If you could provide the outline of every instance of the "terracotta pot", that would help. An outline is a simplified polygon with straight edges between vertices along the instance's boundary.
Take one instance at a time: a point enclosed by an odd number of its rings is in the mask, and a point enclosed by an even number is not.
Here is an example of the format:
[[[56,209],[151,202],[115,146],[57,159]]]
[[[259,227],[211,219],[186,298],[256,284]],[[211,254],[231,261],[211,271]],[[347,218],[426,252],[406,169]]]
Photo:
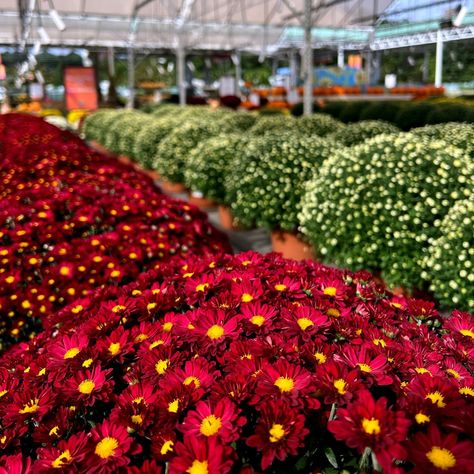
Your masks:
[[[272,249],[275,252],[281,253],[283,257],[294,260],[315,259],[315,255],[311,246],[292,233],[280,231],[272,231],[271,235]]]
[[[226,206],[222,205],[218,205],[218,211],[220,224],[223,229],[230,230],[238,230],[238,225],[237,227],[234,223],[234,219],[230,208]]]
[[[118,161],[124,164],[128,165],[132,165],[135,163],[127,156],[123,155],[119,155],[118,157]]]
[[[156,171],[152,170],[145,170],[141,169],[141,171],[142,171],[148,175],[151,178],[155,181],[157,181],[161,179],[161,178],[160,174]]]
[[[182,183],[175,183],[167,181],[162,181],[161,183],[161,187],[165,192],[170,193],[182,193],[186,191],[186,186]]]
[[[102,153],[106,155],[112,156],[115,155],[98,142],[94,140],[91,140],[89,143],[90,147],[94,149],[96,151]]]
[[[205,198],[200,192],[191,192],[189,193],[188,202],[191,204],[195,205],[200,208],[203,209],[208,209],[216,207],[216,203],[213,200]]]

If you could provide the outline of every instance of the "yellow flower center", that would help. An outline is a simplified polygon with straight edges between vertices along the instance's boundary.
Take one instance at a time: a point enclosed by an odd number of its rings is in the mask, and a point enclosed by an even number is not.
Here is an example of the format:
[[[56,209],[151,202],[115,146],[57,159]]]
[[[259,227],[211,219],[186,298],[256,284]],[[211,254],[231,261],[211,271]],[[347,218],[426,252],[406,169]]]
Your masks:
[[[5,279],[6,283],[11,284],[15,281],[15,278],[13,276],[9,276]]]
[[[78,389],[80,393],[85,394],[91,394],[95,387],[95,383],[91,380],[90,379],[86,379],[79,384]]]
[[[93,359],[92,358],[88,358],[90,359],[86,359],[83,363],[82,366],[86,368],[89,368],[92,363],[93,363]]]
[[[365,418],[362,421],[362,427],[365,432],[370,435],[376,434],[375,435],[379,434],[381,430],[380,427],[379,421],[377,419],[373,418],[369,419]]]
[[[294,381],[292,378],[280,376],[274,383],[274,385],[278,387],[282,393],[289,392],[293,391],[294,385]]]
[[[183,382],[184,385],[189,385],[194,382],[195,387],[198,388],[201,386],[200,382],[198,378],[194,376],[187,376]]]
[[[378,338],[374,339],[373,340],[374,345],[379,346],[379,345],[383,348],[387,347],[386,346],[386,342],[382,339],[376,339]]]
[[[149,312],[156,308],[157,304],[158,303],[152,302],[150,303],[148,303],[146,307],[148,312]]]
[[[326,313],[328,316],[335,317],[339,317],[341,314],[339,310],[335,308],[329,308]]]
[[[58,434],[59,426],[57,425],[55,426],[49,431],[48,435],[51,436],[58,436]]]
[[[115,452],[119,445],[118,440],[112,437],[105,437],[96,445],[95,452],[100,458],[105,459],[110,458],[108,457],[114,456]]]
[[[325,287],[323,291],[324,294],[330,296],[336,296],[337,292],[337,288],[333,287]]]
[[[209,474],[208,465],[208,461],[206,460],[204,461],[194,460],[192,464],[186,471],[186,473],[191,474]]]
[[[84,309],[82,305],[78,305],[74,307],[71,310],[72,313],[77,314],[83,310]]]
[[[318,364],[324,364],[327,360],[327,358],[325,354],[320,352],[316,352],[314,355],[315,359],[317,360]]]
[[[459,332],[463,335],[474,339],[474,332],[471,330],[465,329],[461,329]]]
[[[173,451],[174,442],[170,440],[167,440],[162,446],[160,451],[161,455],[166,455],[168,452]]]
[[[347,385],[345,381],[342,379],[336,379],[333,383],[334,386],[340,395],[345,395],[343,394],[347,393],[346,386]]]
[[[132,400],[132,403],[139,404],[143,402],[145,402],[145,401],[144,397],[140,396]]]
[[[155,364],[155,368],[156,372],[160,375],[163,375],[166,371],[169,365],[169,360],[167,359],[165,360],[160,360]]]
[[[250,320],[251,323],[260,327],[264,324],[265,320],[265,319],[263,316],[259,315],[254,315]]]
[[[173,323],[171,322],[167,322],[163,324],[163,331],[168,332],[170,332],[171,331],[173,327]]]
[[[171,413],[177,413],[179,408],[179,399],[176,399],[174,400],[168,404],[168,411]]]
[[[361,371],[364,372],[368,373],[372,372],[372,368],[367,364],[363,363],[359,363],[357,364]]]
[[[54,460],[52,461],[51,466],[54,468],[61,468],[72,461],[72,457],[70,452],[69,450],[65,450]]]
[[[114,343],[111,343],[109,346],[108,350],[111,355],[114,356],[119,352],[121,348],[121,344],[118,342]]]
[[[25,404],[23,408],[19,410],[19,414],[23,414],[34,413],[38,411],[40,407],[38,404],[39,403],[39,399],[32,399],[26,404]]]
[[[149,350],[155,349],[154,348],[164,344],[164,341],[162,340],[158,340],[153,342],[149,345]]]
[[[112,308],[112,312],[117,313],[122,311],[126,309],[126,307],[122,305],[117,305]]]
[[[429,422],[430,422],[430,417],[427,415],[421,412],[420,412],[415,415],[415,419],[418,424],[423,424]]]
[[[431,374],[430,371],[422,367],[416,367],[415,370],[417,373],[422,374],[428,373]]]
[[[274,423],[269,431],[270,436],[269,438],[270,442],[274,443],[279,441],[286,435],[283,425]]]
[[[459,389],[459,393],[463,395],[469,395],[474,397],[474,389],[473,389],[470,387],[466,386]]]
[[[241,297],[241,301],[245,303],[251,302],[254,299],[252,295],[248,293],[244,293]]]
[[[136,336],[135,341],[138,342],[142,342],[147,339],[148,339],[149,336],[147,334],[141,333],[140,334]]]
[[[215,324],[209,328],[207,332],[207,336],[212,340],[216,340],[221,338],[224,334],[224,329],[222,326]]]
[[[207,283],[200,283],[202,284],[198,284],[195,289],[196,292],[204,292],[209,286],[209,284]]]
[[[70,273],[70,268],[68,267],[61,267],[60,270],[60,274],[63,276],[68,276]]]
[[[315,325],[314,324],[313,321],[307,318],[299,318],[297,321],[298,326],[304,331],[308,328]]]
[[[434,392],[431,392],[426,395],[425,399],[430,399],[433,404],[437,405],[438,408],[443,408],[447,405],[444,402],[444,396],[438,391]]]
[[[134,424],[142,425],[141,424],[143,423],[143,419],[141,415],[132,415],[131,419]]]
[[[222,425],[221,418],[215,416],[215,415],[211,414],[203,419],[200,426],[200,432],[205,436],[212,436],[218,433]]]
[[[452,369],[447,369],[446,372],[451,375],[456,379],[460,379],[461,377],[461,375],[456,370]]]
[[[431,450],[426,453],[426,456],[433,465],[437,468],[443,470],[448,470],[456,465],[456,459],[453,453],[449,450],[445,448],[441,448],[437,446],[433,446]]]
[[[287,288],[287,286],[283,284],[276,284],[274,287],[276,291],[282,292],[286,290]]]

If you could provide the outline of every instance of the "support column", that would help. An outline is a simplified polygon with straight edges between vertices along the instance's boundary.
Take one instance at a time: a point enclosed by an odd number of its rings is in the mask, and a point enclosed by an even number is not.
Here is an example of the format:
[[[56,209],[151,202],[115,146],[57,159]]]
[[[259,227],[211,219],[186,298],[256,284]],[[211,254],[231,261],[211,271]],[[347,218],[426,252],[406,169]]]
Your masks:
[[[128,85],[129,95],[126,107],[129,109],[133,109],[134,105],[135,95],[135,68],[134,49],[132,45],[128,46],[127,54],[128,76]]]
[[[297,84],[298,76],[298,60],[296,52],[293,49],[290,53],[289,61],[290,77],[290,87],[292,88],[296,88]]]
[[[344,54],[344,50],[342,45],[341,44],[338,48],[337,60],[337,64],[338,68],[343,69],[345,65]]]
[[[442,32],[440,28],[437,32],[436,55],[435,83],[435,87],[442,87],[443,58],[443,43]]]
[[[177,80],[179,92],[179,103],[182,107],[186,105],[186,92],[185,69],[185,51],[183,47],[179,44],[177,51],[176,61],[177,63]]]
[[[427,47],[424,52],[423,64],[422,71],[422,80],[425,84],[429,82],[429,66],[430,56],[430,52]]]
[[[118,97],[116,89],[115,64],[114,59],[115,61],[114,48],[110,46],[107,50],[107,71],[108,73],[109,87],[107,100],[107,104],[111,106],[116,106],[118,103]]]
[[[371,86],[372,72],[372,51],[369,49],[366,53],[365,57],[366,59],[366,68],[365,66],[366,72],[366,82],[367,86]]]
[[[311,115],[313,111],[313,77],[314,73],[313,66],[312,35],[312,23],[311,19],[312,11],[312,0],[305,0],[304,11],[304,48],[303,52],[304,74],[304,115]]]
[[[240,51],[236,51],[235,54],[235,71],[236,91],[236,96],[240,97],[241,96],[240,89],[240,85],[242,78],[241,56],[241,55]]]

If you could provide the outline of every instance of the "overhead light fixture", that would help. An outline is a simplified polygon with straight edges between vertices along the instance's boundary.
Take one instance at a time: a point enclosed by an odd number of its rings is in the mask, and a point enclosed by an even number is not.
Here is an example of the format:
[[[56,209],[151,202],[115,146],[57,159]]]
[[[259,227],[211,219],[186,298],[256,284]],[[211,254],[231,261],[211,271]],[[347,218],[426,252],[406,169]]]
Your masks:
[[[454,27],[459,27],[461,26],[468,11],[468,8],[464,5],[459,5],[458,7],[458,11],[457,15],[453,21],[453,23],[452,23]]]
[[[37,30],[37,31],[42,43],[46,44],[50,42],[50,38],[47,32],[43,26],[39,26]]]
[[[56,9],[52,8],[49,11],[49,15],[51,19],[54,23],[56,27],[59,31],[63,31],[67,28],[64,22],[59,14]]]

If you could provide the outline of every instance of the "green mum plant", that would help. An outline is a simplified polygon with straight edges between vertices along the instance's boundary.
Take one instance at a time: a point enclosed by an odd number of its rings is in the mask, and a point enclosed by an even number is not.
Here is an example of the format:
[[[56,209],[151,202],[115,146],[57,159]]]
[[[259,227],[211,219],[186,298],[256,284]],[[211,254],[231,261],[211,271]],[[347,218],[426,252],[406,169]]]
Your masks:
[[[450,122],[449,123],[434,125],[429,125],[419,128],[414,129],[410,131],[416,135],[438,140],[441,139],[452,145],[460,148],[467,152],[470,156],[474,158],[474,125],[471,124]]]
[[[472,160],[461,149],[450,146],[445,141],[430,141],[411,134],[380,135],[352,148],[342,148],[324,162],[318,175],[308,183],[300,212],[301,230],[314,245],[324,259],[342,266],[380,270],[389,285],[402,285],[408,288],[422,285],[421,264],[427,248],[433,239],[438,237],[440,232],[436,225],[447,213],[456,200],[468,194],[468,189],[474,185]]]
[[[139,117],[146,116],[146,114],[131,110],[123,110],[116,114],[113,120],[109,123],[107,128],[103,132],[102,144],[110,151],[117,154],[122,154],[121,145],[121,139],[124,135],[130,124]]]
[[[103,135],[105,130],[105,126],[114,119],[117,114],[117,111],[108,109],[101,109],[94,113],[87,116],[84,122],[84,127],[83,131],[84,135],[87,140],[93,140],[97,141],[103,145]]]
[[[140,132],[148,125],[156,120],[148,115],[150,114],[142,113],[129,115],[125,120],[121,121],[121,128],[122,132],[119,138],[118,147],[121,154],[139,160],[138,155],[136,155],[136,146]]]
[[[200,192],[206,197],[222,204],[226,202],[226,198],[225,179],[232,166],[232,161],[241,154],[247,140],[242,135],[236,134],[221,134],[203,141],[197,145],[195,149],[191,151],[190,157],[184,174],[185,178],[184,181],[188,188],[196,192]]]
[[[274,230],[297,231],[299,223],[298,215],[305,182],[310,179],[334,150],[334,144],[322,138],[314,136],[307,136],[291,133],[273,134],[269,133],[261,137],[255,139],[248,143],[241,160],[235,160],[228,181],[231,195],[233,199],[231,206],[233,214],[237,222],[246,227],[261,226]]]
[[[173,117],[165,116],[161,118],[154,118],[149,122],[144,125],[138,133],[136,138],[134,150],[134,155],[141,164],[146,168],[152,168],[154,159],[157,153],[158,146],[162,140],[172,132],[179,124],[180,120]]]
[[[304,116],[298,119],[297,120],[297,126],[300,133],[308,135],[317,135],[323,137],[338,130],[342,130],[346,127],[343,123],[326,114],[312,114],[314,115]]]
[[[227,114],[219,120],[219,127],[223,133],[235,133],[247,131],[249,129],[256,123],[257,119],[257,115],[252,113],[246,112],[234,112],[230,114]]]
[[[170,182],[183,182],[184,178],[184,171],[187,165],[191,151],[201,142],[217,134],[219,131],[214,121],[205,119],[198,122],[185,123],[175,129],[159,143],[152,165],[153,169]]]
[[[474,250],[473,239],[474,217],[474,193],[471,193],[470,197],[456,202],[450,211],[441,222],[439,227],[441,235],[433,241],[423,262],[423,276],[430,284],[430,288],[434,293],[438,301],[445,307],[450,309],[455,307],[469,311],[474,311]]]
[[[275,132],[277,133],[289,131],[297,131],[298,127],[297,125],[297,121],[294,117],[280,114],[279,115],[263,116],[259,117],[255,125],[250,128],[249,131],[251,133],[255,136],[260,136],[268,132]]]
[[[349,124],[345,127],[343,127],[335,131],[329,136],[345,146],[352,146],[363,142],[366,140],[382,134],[397,134],[401,132],[396,126],[387,122],[379,120],[366,120]]]

